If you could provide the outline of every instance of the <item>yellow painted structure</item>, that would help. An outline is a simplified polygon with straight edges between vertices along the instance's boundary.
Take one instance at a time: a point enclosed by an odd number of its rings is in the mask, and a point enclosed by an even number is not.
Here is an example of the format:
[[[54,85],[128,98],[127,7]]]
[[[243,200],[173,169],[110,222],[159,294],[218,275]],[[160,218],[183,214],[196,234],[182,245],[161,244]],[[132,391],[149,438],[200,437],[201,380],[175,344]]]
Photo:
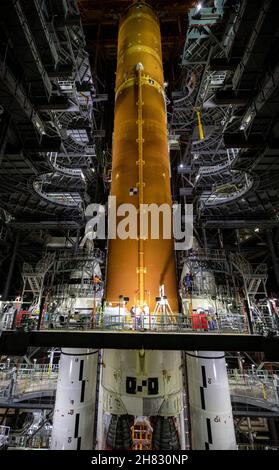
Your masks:
[[[168,204],[171,210],[172,204],[170,181],[170,168],[168,151],[167,126],[160,29],[158,20],[152,9],[144,3],[136,3],[127,10],[120,22],[119,30],[116,81],[116,94],[113,147],[111,196],[116,196],[117,207],[124,203],[133,204],[138,210],[141,204]],[[155,304],[155,299],[159,294],[159,286],[163,283],[172,311],[178,311],[174,245],[172,239],[163,239],[163,228],[160,222],[159,240],[151,239],[150,235],[145,239],[141,238],[138,227],[137,238],[124,240],[119,239],[109,240],[106,298],[108,302],[117,302],[120,295],[129,297],[129,306],[133,304],[142,306],[146,302],[153,311]],[[117,217],[118,223],[124,217]]]
[[[200,111],[196,111],[197,115],[198,125],[200,140],[204,140],[204,135],[203,128],[201,120],[201,116]]]

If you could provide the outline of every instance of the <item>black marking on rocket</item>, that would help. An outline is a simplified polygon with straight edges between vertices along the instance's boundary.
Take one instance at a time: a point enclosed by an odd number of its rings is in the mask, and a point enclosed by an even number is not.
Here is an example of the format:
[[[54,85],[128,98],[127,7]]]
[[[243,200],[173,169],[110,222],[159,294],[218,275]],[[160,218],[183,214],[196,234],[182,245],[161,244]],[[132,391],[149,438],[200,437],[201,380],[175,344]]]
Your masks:
[[[209,445],[209,443],[207,442],[205,442],[205,450],[210,450]]]
[[[205,388],[207,387],[206,374],[205,366],[201,366],[202,376],[203,387]]]
[[[81,437],[78,437],[77,444],[77,450],[80,450],[81,448]]]
[[[83,378],[84,362],[84,360],[81,360],[80,363],[79,376],[79,380],[80,382]]]
[[[80,414],[78,412],[76,415],[75,423],[74,438],[77,438],[78,437],[79,423]]]
[[[212,441],[212,434],[211,425],[210,418],[207,418],[206,420],[207,424],[208,440],[210,444],[214,443]]]
[[[137,382],[136,378],[134,377],[128,377],[127,375],[126,380],[126,393],[132,394],[136,394]]]
[[[84,380],[83,379],[81,389],[81,393],[80,402],[83,403],[84,401],[85,389],[85,385],[86,381]]]
[[[205,402],[204,391],[203,387],[200,387],[201,404],[202,409],[205,410]]]
[[[159,390],[159,387],[158,378],[156,377],[152,378],[148,378],[148,394],[150,395],[154,395],[158,394]]]
[[[131,196],[133,196],[138,194],[138,188],[136,187],[132,187],[131,189],[130,187],[129,194]]]

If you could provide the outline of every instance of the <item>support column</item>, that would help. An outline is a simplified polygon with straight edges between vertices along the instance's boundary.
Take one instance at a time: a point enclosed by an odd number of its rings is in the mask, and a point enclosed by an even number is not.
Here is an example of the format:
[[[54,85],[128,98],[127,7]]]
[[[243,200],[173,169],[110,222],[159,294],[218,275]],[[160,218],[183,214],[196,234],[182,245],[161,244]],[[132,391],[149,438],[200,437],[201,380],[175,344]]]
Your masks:
[[[254,450],[254,438],[252,430],[253,431],[251,424],[251,420],[250,417],[247,417],[247,423],[248,429],[249,441],[251,448],[251,450]]]
[[[237,352],[238,365],[240,372],[240,374],[244,374],[244,370],[243,366],[242,357],[240,352]]]
[[[1,166],[2,162],[5,152],[7,144],[8,138],[8,129],[10,125],[11,120],[11,116],[6,112],[5,111],[2,115],[0,131],[0,164]]]
[[[223,233],[221,229],[219,227],[218,232],[218,234],[220,247],[221,249],[225,249],[224,248]]]
[[[8,272],[4,289],[3,296],[3,300],[8,300],[12,278],[14,270],[15,263],[17,252],[19,240],[19,233],[17,233],[13,249],[12,257],[11,258]]]
[[[277,257],[273,241],[272,232],[271,230],[267,230],[266,232],[268,245],[271,257],[272,262],[278,291],[279,293],[279,264],[278,257]]]
[[[247,316],[248,324],[249,328],[249,332],[250,334],[254,334],[253,320],[251,312],[251,308],[249,296],[246,284],[246,279],[244,279],[244,290],[245,294],[244,305]]]
[[[187,362],[187,371],[190,409],[192,450],[237,450],[234,426],[229,386],[226,368],[225,358],[223,352],[202,351],[191,351],[186,352]]]
[[[278,440],[278,433],[276,427],[276,418],[270,418],[268,421],[268,425],[271,438],[271,440],[270,438],[271,443],[276,443]]]
[[[62,348],[61,355],[55,405],[51,444],[51,450],[93,450],[93,435],[95,404],[97,364],[98,358],[98,350],[84,349]]]
[[[202,227],[202,231],[203,239],[204,249],[207,254],[208,251],[208,247],[207,238],[206,229],[204,225]]]
[[[44,287],[42,282],[41,291],[39,297],[39,316],[37,326],[37,330],[40,330],[42,321],[43,314],[45,303],[46,297],[47,296],[43,295],[43,291]]]
[[[77,255],[78,253],[79,248],[80,234],[80,226],[77,230],[76,235],[76,241],[74,247],[74,254]]]

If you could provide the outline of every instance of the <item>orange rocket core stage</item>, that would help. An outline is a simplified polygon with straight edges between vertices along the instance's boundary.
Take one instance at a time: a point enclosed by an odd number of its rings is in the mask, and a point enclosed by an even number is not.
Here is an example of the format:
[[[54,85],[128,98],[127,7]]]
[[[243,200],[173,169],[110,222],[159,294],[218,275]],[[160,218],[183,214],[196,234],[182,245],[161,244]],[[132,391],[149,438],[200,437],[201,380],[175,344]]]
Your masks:
[[[133,204],[138,210],[141,204],[167,204],[172,208],[167,132],[167,122],[165,102],[160,29],[157,17],[151,8],[144,3],[137,3],[128,9],[119,25],[116,83],[116,93],[112,169],[112,182],[111,195],[116,197],[116,205],[124,204]],[[153,309],[159,293],[159,287],[163,284],[171,307],[174,312],[178,310],[174,248],[173,239],[163,239],[163,231],[161,222],[158,240],[149,238],[143,239],[138,235],[138,239],[122,240],[118,238],[109,240],[106,298],[108,302],[118,302],[120,294],[130,298],[129,304],[142,305],[146,303]]]

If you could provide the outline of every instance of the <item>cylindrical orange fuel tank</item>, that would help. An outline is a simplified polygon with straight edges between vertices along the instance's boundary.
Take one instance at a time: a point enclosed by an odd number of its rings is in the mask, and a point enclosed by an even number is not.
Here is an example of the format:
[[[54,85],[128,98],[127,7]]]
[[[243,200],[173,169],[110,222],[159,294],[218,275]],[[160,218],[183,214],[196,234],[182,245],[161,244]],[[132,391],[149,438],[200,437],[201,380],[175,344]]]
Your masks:
[[[112,180],[111,195],[116,197],[116,207],[124,203],[133,204],[138,210],[140,204],[168,204],[171,211],[172,203],[170,180],[170,168],[168,148],[167,125],[160,29],[158,20],[154,12],[147,4],[139,2],[130,7],[123,16],[119,25],[114,132],[113,141]],[[121,295],[129,297],[129,305],[142,305],[146,302],[153,311],[158,296],[160,285],[164,285],[166,295],[173,311],[177,312],[177,293],[175,259],[173,239],[163,239],[162,217],[160,217],[159,239],[151,239],[150,232],[147,239],[140,239],[138,226],[137,238],[124,240],[118,238],[109,240],[107,275],[106,298],[108,302],[117,302]],[[117,217],[118,222],[124,217]]]

